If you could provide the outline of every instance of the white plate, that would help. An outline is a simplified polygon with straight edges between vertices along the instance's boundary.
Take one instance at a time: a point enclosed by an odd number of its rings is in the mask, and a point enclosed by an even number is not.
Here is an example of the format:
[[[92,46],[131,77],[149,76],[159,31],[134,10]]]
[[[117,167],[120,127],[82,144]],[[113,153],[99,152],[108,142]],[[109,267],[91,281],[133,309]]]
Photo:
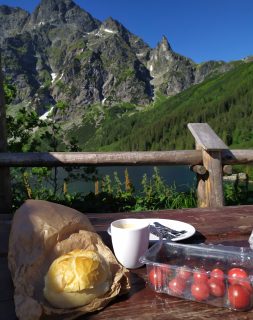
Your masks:
[[[185,233],[172,239],[172,241],[178,241],[186,239],[190,237],[195,234],[196,229],[191,225],[187,223],[180,221],[176,220],[164,219],[156,219],[153,218],[149,219],[142,219],[147,221],[151,224],[155,222],[158,222],[166,226],[176,230],[179,231],[184,230],[187,232]],[[149,241],[157,241],[159,238],[156,236],[150,233]],[[110,226],[107,230],[108,234],[111,235],[111,233]]]

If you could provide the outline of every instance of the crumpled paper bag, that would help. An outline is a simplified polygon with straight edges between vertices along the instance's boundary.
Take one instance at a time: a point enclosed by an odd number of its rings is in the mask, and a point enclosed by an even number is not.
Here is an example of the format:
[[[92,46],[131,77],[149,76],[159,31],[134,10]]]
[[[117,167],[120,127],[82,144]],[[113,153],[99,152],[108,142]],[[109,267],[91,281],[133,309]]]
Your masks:
[[[54,319],[74,319],[81,315],[104,308],[110,301],[118,295],[125,293],[130,289],[130,285],[128,275],[128,270],[119,264],[111,251],[102,241],[100,237],[95,231],[87,217],[83,214],[71,208],[57,204],[39,200],[27,200],[15,213],[12,224],[9,241],[8,264],[12,276],[14,287],[14,300],[17,317],[21,320]],[[87,305],[81,307],[70,309],[58,309],[50,305],[43,296],[44,278],[50,266],[54,259],[76,248],[83,249],[97,250],[109,263],[112,275],[112,284],[110,289],[106,294],[101,297],[97,298]]]

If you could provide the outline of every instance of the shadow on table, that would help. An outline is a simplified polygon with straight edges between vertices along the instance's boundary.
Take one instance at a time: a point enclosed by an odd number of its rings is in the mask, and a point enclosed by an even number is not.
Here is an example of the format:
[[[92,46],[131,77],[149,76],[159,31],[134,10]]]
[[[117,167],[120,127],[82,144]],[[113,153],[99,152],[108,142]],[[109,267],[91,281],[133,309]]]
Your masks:
[[[78,317],[78,320],[95,319],[100,319],[101,314],[101,312],[103,313],[103,317],[101,319],[113,319],[113,317],[116,317],[115,312],[115,310],[121,309],[123,304],[128,300],[134,295],[137,294],[137,297],[138,296],[142,294],[138,294],[141,291],[146,287],[146,281],[139,275],[140,269],[132,270],[130,274],[131,288],[129,292],[123,295],[117,297],[110,302],[105,308],[105,309],[95,312]],[[109,307],[113,305],[114,305],[113,310],[109,309],[111,308]],[[145,268],[146,267],[142,267],[141,269]],[[116,309],[115,307],[116,304]]]
[[[180,243],[191,244],[196,244],[203,243],[206,241],[206,237],[201,233],[198,231],[196,231],[194,235],[187,239],[179,241],[176,242]],[[102,238],[104,243],[112,250],[112,245],[111,236],[105,231],[100,231],[99,234]],[[150,247],[151,246],[156,242],[154,241],[150,243]]]
[[[187,244],[197,244],[204,243],[206,241],[206,237],[201,233],[198,231],[196,231],[194,235],[191,237],[187,239],[180,241],[178,241],[178,243]]]

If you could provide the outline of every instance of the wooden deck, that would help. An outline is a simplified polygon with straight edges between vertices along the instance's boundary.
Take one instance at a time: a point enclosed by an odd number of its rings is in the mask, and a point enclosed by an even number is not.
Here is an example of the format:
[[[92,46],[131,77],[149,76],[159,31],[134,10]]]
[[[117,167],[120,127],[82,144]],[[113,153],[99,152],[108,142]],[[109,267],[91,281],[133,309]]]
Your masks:
[[[243,319],[241,320],[253,319],[253,311],[243,312],[237,312],[224,308],[219,308],[204,304],[184,300],[153,292],[146,284],[146,269],[144,267],[131,271],[132,290],[126,295],[116,299],[102,311],[77,318],[80,319],[90,319],[94,320],[99,319],[168,319],[172,320],[177,319],[190,319],[194,320],[215,319],[225,318],[229,320]],[[109,236],[106,231],[111,221],[124,217],[155,218],[162,218],[180,220],[192,224],[197,230],[196,234],[184,242],[191,243],[207,242],[240,245],[248,245],[248,239],[253,227],[253,206],[239,206],[235,207],[228,207],[213,209],[193,209],[175,210],[157,211],[141,213],[87,214],[96,230],[102,237],[106,244],[111,248],[111,241]],[[8,238],[10,227],[10,216],[1,215],[0,220],[0,282],[1,286],[0,295],[0,319],[7,320],[16,320],[13,299],[13,290],[11,278],[7,266]]]

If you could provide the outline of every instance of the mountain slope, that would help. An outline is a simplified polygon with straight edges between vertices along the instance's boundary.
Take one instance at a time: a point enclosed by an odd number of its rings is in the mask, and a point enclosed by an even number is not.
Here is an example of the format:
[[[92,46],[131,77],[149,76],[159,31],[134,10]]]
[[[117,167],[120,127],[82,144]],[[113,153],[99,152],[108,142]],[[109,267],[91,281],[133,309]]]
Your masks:
[[[84,127],[77,127],[72,130],[70,134],[76,134],[83,149],[88,150],[115,150],[119,151],[134,150],[151,150],[190,149],[194,148],[194,141],[186,126],[190,122],[208,122],[215,131],[225,142],[228,146],[252,147],[253,143],[253,131],[252,127],[253,119],[253,63],[251,62],[246,64],[242,63],[236,63],[234,69],[224,74],[212,78],[200,84],[196,85],[173,97],[163,99],[144,110],[139,112],[129,113],[119,117],[119,113],[111,117],[107,116],[101,124],[99,128],[92,127],[92,120],[88,121],[84,118]],[[88,122],[93,129],[93,134],[87,138],[81,133],[85,131]]]

